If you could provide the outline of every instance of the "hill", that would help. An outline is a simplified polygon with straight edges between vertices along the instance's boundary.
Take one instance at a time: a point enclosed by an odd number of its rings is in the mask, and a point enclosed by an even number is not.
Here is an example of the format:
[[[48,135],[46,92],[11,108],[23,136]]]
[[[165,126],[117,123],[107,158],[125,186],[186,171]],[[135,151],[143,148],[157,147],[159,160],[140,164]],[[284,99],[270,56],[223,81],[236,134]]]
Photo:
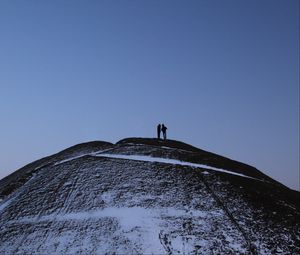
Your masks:
[[[205,151],[179,141],[169,140],[165,141],[146,138],[127,138],[115,144],[97,141],[76,145],[51,156],[41,159],[23,167],[0,181],[0,254],[194,254],[300,254],[300,225],[298,219],[300,215],[299,192],[293,191],[251,166],[210,152]]]

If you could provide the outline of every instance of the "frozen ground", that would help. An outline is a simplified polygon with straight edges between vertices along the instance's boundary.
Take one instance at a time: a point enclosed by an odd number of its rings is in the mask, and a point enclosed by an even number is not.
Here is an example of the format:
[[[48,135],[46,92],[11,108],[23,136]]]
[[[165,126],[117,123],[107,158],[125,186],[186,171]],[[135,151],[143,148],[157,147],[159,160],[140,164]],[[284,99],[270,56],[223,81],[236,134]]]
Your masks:
[[[122,144],[108,148],[82,151],[51,159],[50,164],[44,164],[40,167],[34,166],[29,178],[18,188],[3,198],[0,204],[0,254],[257,254],[299,254],[300,250],[299,212],[297,206],[280,194],[285,192],[280,186],[267,182],[258,174],[254,177],[249,178],[249,171],[244,174],[235,172],[231,169],[223,169],[189,161],[181,156],[176,158],[177,152],[183,148],[164,147],[142,144]]]

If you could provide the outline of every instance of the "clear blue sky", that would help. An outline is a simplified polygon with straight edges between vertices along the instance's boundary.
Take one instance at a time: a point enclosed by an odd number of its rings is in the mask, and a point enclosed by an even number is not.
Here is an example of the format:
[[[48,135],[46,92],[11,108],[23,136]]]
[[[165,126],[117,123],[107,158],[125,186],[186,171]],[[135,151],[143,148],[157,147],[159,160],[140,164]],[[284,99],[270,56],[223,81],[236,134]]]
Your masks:
[[[78,143],[93,140],[102,140],[114,142],[126,137],[154,137],[158,122],[164,122],[169,129],[169,138],[183,141],[204,149],[253,165],[275,179],[294,189],[299,189],[299,0],[212,0],[178,1],[174,0],[122,1],[31,1],[0,0],[0,117],[1,121],[0,144],[0,178],[33,161]]]

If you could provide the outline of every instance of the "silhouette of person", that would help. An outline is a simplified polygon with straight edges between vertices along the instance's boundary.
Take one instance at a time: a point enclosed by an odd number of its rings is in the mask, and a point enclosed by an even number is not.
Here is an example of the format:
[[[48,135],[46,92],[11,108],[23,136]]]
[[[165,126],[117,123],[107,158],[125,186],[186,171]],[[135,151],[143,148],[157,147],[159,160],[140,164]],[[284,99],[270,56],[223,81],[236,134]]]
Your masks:
[[[167,138],[167,135],[166,130],[167,132],[167,128],[163,123],[161,129],[162,131],[164,140],[168,139]]]
[[[160,139],[161,131],[161,124],[158,124],[157,127],[157,138]]]

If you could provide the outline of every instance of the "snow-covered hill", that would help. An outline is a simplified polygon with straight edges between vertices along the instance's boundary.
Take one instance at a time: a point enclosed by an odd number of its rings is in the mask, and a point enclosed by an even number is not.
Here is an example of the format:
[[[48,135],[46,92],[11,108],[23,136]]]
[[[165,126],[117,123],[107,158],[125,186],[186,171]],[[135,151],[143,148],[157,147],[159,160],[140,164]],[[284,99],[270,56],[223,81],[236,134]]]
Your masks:
[[[300,254],[299,192],[293,191],[262,173],[255,168],[177,141],[158,141],[157,139],[129,138],[114,144],[103,142],[93,142],[77,145],[56,154],[29,164],[0,181],[0,254],[194,254]]]

